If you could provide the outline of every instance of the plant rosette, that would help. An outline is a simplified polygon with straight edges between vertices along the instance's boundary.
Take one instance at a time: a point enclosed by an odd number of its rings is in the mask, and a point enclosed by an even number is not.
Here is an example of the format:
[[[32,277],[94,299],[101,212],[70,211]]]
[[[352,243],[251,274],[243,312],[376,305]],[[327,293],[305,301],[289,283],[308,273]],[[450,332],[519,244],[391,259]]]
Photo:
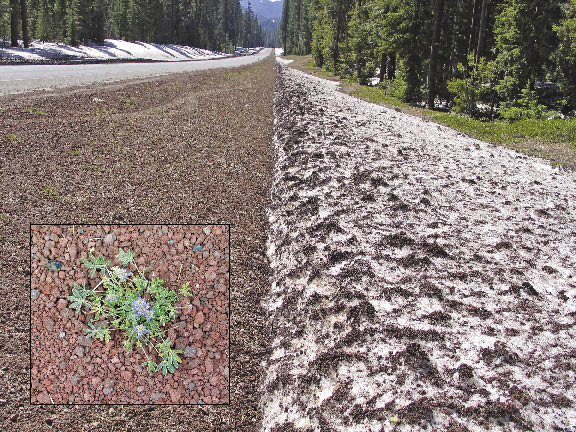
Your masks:
[[[134,253],[129,250],[125,251],[120,248],[116,258],[122,263],[122,267],[112,267],[111,262],[102,257],[95,257],[90,249],[88,259],[82,259],[83,264],[90,270],[91,278],[99,271],[102,279],[93,289],[86,288],[86,284],[73,284],[72,293],[68,298],[72,303],[68,306],[77,312],[92,316],[84,330],[89,338],[95,338],[109,343],[113,331],[124,332],[125,338],[123,345],[126,352],[131,352],[135,346],[142,350],[146,360],[142,365],[150,372],[174,373],[181,361],[179,355],[184,351],[172,349],[172,341],[165,335],[169,329],[167,325],[176,318],[179,309],[192,306],[176,306],[181,296],[191,296],[188,282],[181,285],[178,293],[165,285],[161,278],[147,279],[144,274],[146,269],[139,269],[134,260]]]

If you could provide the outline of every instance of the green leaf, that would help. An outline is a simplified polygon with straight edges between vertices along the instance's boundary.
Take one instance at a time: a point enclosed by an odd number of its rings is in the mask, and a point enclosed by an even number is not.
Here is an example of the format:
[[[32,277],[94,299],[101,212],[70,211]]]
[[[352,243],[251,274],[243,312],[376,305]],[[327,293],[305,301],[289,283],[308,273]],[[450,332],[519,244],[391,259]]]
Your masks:
[[[111,338],[110,330],[108,328],[104,327],[95,327],[93,323],[91,322],[88,323],[89,329],[84,329],[84,332],[86,332],[88,338],[94,337],[102,341],[109,342]]]
[[[89,259],[82,259],[83,264],[89,269],[91,270],[90,275],[91,277],[95,275],[96,271],[100,270],[105,269],[112,263],[101,256],[97,258],[93,256],[92,252],[92,248],[89,253]]]
[[[101,318],[106,318],[108,315],[104,305],[97,303],[98,304],[93,304],[91,305],[91,309],[95,314],[95,319],[98,320]]]
[[[146,367],[147,371],[150,373],[158,370],[158,366],[157,363],[151,360],[147,360],[141,364],[141,366]]]
[[[115,257],[121,261],[123,266],[126,266],[131,263],[134,263],[134,257],[135,255],[133,251],[129,250],[124,251],[121,247],[118,253]]]
[[[86,289],[84,282],[82,286],[75,284],[73,284],[72,295],[66,298],[72,302],[68,307],[77,311],[76,312],[80,311],[84,305],[90,305],[86,299],[91,295],[92,291]]]
[[[156,371],[161,371],[165,376],[168,372],[172,373],[178,368],[178,364],[182,362],[178,355],[184,352],[180,350],[175,350],[171,348],[172,341],[169,339],[165,339],[163,342],[156,345],[159,355],[163,359],[157,366]]]
[[[190,282],[183,283],[179,291],[181,295],[188,297],[192,296],[192,294],[189,289]]]

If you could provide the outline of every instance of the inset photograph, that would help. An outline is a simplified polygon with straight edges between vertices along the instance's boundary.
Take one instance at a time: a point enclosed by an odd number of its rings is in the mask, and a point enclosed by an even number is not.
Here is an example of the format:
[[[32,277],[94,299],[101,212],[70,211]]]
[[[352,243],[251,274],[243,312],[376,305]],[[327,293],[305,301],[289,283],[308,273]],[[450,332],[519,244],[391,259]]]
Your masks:
[[[31,404],[229,404],[229,225],[31,225]]]

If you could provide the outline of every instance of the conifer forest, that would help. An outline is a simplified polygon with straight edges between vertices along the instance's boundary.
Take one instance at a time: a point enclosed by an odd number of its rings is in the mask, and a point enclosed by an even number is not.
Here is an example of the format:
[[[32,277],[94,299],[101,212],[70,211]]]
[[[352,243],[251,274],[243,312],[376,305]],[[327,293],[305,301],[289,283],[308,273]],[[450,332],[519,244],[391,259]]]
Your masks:
[[[31,40],[58,41],[72,45],[77,45],[88,41],[101,42],[107,38],[131,40],[158,43],[172,43],[225,52],[232,52],[236,46],[251,47],[269,45],[274,39],[276,33],[264,30],[250,7],[246,11],[242,10],[239,0],[0,0],[0,38],[11,41],[11,46],[17,46],[19,38],[26,47]]]
[[[312,55],[316,66],[366,85],[373,76],[379,77],[379,86],[392,96],[408,103],[463,113],[475,118],[502,119],[540,118],[553,111],[567,115],[576,108],[576,0],[285,0],[280,28],[281,42],[286,54]]]

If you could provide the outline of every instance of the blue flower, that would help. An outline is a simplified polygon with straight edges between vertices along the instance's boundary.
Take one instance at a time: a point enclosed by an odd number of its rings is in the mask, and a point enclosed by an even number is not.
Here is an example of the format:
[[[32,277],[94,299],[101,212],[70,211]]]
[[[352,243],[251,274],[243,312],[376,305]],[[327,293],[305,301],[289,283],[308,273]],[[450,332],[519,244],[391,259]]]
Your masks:
[[[133,275],[132,274],[132,273],[123,268],[119,268],[115,271],[122,282],[126,280]]]
[[[146,310],[142,315],[149,321],[153,318],[154,312],[153,310]]]
[[[135,329],[137,339],[140,339],[140,337],[150,332],[149,331],[143,324],[139,324],[141,325],[134,325],[134,331]]]
[[[104,300],[105,301],[110,303],[118,301],[118,299],[117,295],[111,292],[108,292],[107,295]]]
[[[144,316],[149,321],[153,314],[153,311],[150,311],[150,304],[144,299],[140,297],[139,298],[133,301],[132,303],[133,307],[133,311],[135,315],[136,318],[140,316]]]

